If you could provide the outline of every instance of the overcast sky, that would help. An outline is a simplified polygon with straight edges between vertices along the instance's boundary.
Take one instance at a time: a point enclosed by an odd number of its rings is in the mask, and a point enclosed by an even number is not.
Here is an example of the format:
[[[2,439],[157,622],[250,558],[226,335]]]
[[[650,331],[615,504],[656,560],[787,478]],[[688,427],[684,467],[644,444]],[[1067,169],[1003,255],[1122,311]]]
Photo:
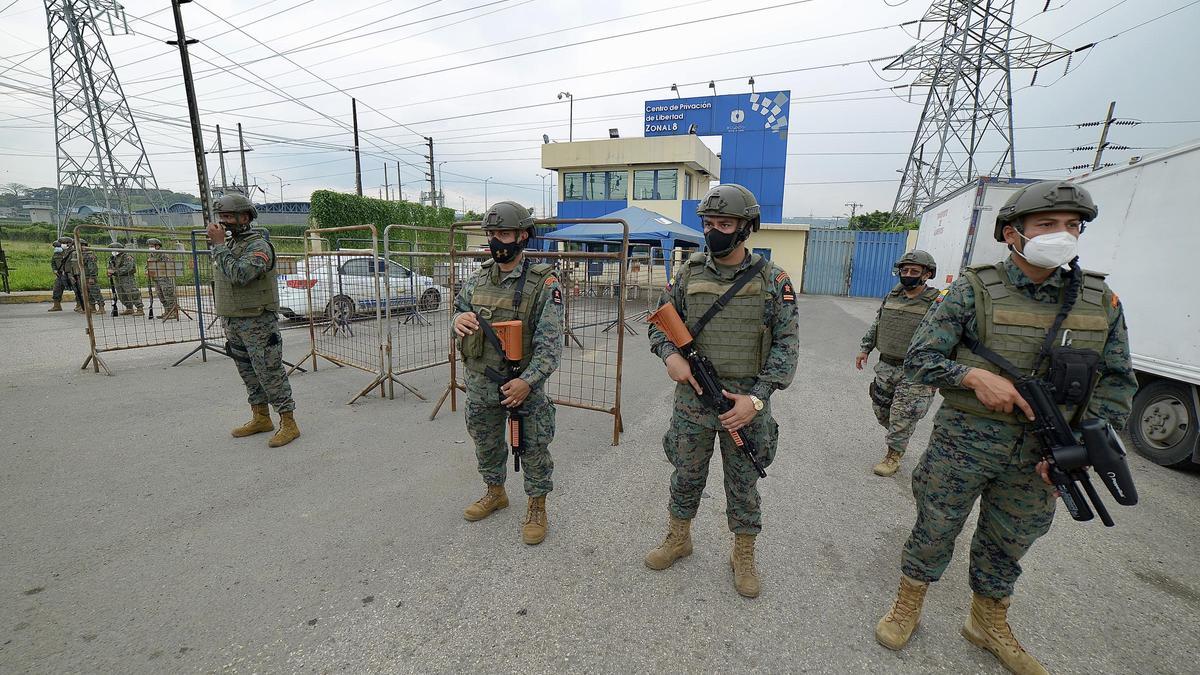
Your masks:
[[[354,167],[349,148],[350,94],[359,98],[365,194],[378,195],[385,162],[393,188],[398,160],[405,197],[413,199],[424,179],[424,134],[433,138],[449,207],[481,209],[488,176],[487,198],[541,205],[539,147],[543,133],[560,141],[568,137],[568,105],[555,96],[565,89],[576,96],[574,139],[604,138],[613,126],[624,136],[640,136],[643,100],[672,97],[669,86],[678,82],[683,95],[708,95],[707,81],[715,78],[718,93],[748,92],[747,77],[755,75],[757,91],[792,90],[785,216],[841,215],[852,201],[871,209],[890,209],[924,101],[889,89],[912,81],[914,73],[886,72],[867,64],[835,65],[897,55],[917,42],[915,28],[898,25],[922,17],[929,4],[918,0],[780,0],[635,2],[631,0],[199,0],[182,6],[192,46],[192,62],[204,125],[222,125],[226,148],[236,148],[236,123],[250,135],[249,172],[268,193],[261,201],[279,200],[281,176],[285,199],[306,199],[313,189],[354,190]],[[1033,177],[1066,176],[1064,168],[1091,161],[1091,154],[1063,149],[1096,142],[1098,128],[1075,129],[1074,124],[1102,119],[1109,101],[1117,100],[1117,117],[1147,122],[1113,129],[1109,142],[1142,148],[1169,146],[1200,137],[1200,98],[1195,83],[1200,67],[1200,3],[1195,0],[1050,0],[1051,11],[1042,13],[1043,0],[1018,0],[1015,21],[1022,30],[1070,49],[1098,41],[1098,46],[1075,55],[1067,75],[1062,61],[1044,69],[1030,88],[1031,71],[1013,71],[1018,174]],[[162,188],[197,192],[178,51],[162,42],[174,34],[167,0],[126,0],[131,34],[104,37]],[[44,6],[39,0],[0,1],[0,183],[55,185],[54,135],[49,97],[50,77]],[[1151,150],[1113,151],[1104,159],[1117,162]],[[248,37],[218,19],[218,15],[245,29]],[[217,172],[217,156],[209,154],[210,176]],[[230,172],[240,172],[234,155],[228,155]],[[1130,28],[1182,7],[1168,17]],[[204,142],[216,146],[210,129]]]

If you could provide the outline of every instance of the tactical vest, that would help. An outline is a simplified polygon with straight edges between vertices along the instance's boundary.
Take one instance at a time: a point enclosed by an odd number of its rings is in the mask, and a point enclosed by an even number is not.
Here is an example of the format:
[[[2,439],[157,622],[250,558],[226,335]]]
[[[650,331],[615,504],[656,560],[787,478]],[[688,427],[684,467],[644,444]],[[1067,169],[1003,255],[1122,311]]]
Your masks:
[[[213,286],[216,314],[225,317],[255,317],[266,311],[278,311],[279,299],[275,267],[276,260],[273,247],[267,242],[271,252],[270,264],[266,272],[245,285],[234,284],[214,261],[213,268]],[[233,238],[228,245],[233,257],[240,258],[244,255],[250,243],[262,239],[262,235],[256,232],[252,232],[247,235]]]
[[[896,359],[904,359],[916,329],[940,292],[936,289],[927,287],[917,298],[910,298],[901,293],[889,293],[882,305],[876,333],[876,347],[882,355]]]
[[[89,250],[86,250],[83,255],[83,266],[86,277],[98,277],[98,265],[97,256]]]
[[[710,359],[720,376],[726,378],[753,378],[758,374],[768,355],[772,342],[772,333],[764,323],[767,303],[770,298],[770,264],[761,269],[758,275],[743,286],[729,302],[707,324],[696,339],[697,349]],[[684,319],[690,327],[703,316],[721,295],[732,285],[731,281],[722,279],[705,264],[706,254],[697,253],[688,258],[685,278],[686,312]],[[749,265],[755,264],[760,257],[752,253]]]
[[[1054,303],[1040,302],[1032,299],[1012,285],[1004,268],[998,265],[970,266],[963,274],[972,286],[975,298],[975,313],[979,342],[1005,358],[1023,372],[1030,373],[1047,333],[1061,307],[1061,297]],[[1060,346],[1066,333],[1071,347],[1078,349],[1090,349],[1102,354],[1108,336],[1108,317],[1104,305],[1104,275],[1084,270],[1083,286],[1076,302],[1055,337],[1054,344]],[[1019,422],[1023,419],[1014,414],[992,412],[986,409],[971,390],[964,388],[942,388],[942,394],[947,405],[965,412],[1004,422]],[[960,344],[950,357],[961,364],[999,374],[999,368]],[[1086,400],[1079,407],[1062,406],[1064,414],[1069,420],[1079,408],[1086,408]],[[1048,366],[1048,359],[1043,359],[1039,374],[1044,374]]]
[[[499,285],[499,280],[508,274],[497,269],[495,262],[488,260],[476,274],[476,281],[470,301],[473,309],[490,323],[515,320],[522,320],[522,359],[519,366],[522,370],[527,367],[533,355],[534,316],[537,302],[546,279],[553,271],[553,266],[547,263],[529,264],[521,290],[521,300],[519,306],[514,305],[515,286],[506,288]],[[494,347],[488,343],[481,329],[461,341],[461,350],[465,366],[470,371],[483,374],[489,366],[500,371],[504,360]],[[492,281],[493,269],[496,273],[497,282]]]
[[[63,271],[63,264],[66,257],[66,252],[55,252],[52,256],[51,264],[53,272],[60,273]]]

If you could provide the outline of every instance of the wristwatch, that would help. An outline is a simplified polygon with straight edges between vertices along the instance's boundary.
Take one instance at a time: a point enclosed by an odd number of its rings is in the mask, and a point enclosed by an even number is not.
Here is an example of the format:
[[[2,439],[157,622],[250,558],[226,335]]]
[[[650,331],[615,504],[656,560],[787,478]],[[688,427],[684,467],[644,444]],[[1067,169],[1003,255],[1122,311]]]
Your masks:
[[[749,397],[756,411],[762,411],[765,405],[764,401],[755,396],[751,394]]]

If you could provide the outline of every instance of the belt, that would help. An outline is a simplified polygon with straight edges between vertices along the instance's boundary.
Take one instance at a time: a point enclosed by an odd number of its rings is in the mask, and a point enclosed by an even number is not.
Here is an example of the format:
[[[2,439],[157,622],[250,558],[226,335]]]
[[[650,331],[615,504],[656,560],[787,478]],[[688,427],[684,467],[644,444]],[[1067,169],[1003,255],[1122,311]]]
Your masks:
[[[898,367],[903,365],[904,359],[888,356],[889,355],[880,354],[879,360],[884,363],[889,365]]]

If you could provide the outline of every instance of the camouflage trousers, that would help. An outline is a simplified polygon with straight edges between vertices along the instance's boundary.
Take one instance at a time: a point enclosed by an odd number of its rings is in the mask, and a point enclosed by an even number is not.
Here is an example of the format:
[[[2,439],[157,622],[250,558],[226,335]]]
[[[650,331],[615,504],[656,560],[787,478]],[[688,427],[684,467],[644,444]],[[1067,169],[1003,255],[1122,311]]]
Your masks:
[[[255,317],[221,317],[231,355],[248,393],[248,402],[252,405],[271,404],[277,412],[288,412],[295,409],[291,388],[282,363],[282,341],[278,326],[277,316],[274,312],[266,311]]]
[[[1019,425],[991,420],[943,406],[937,412],[929,445],[913,475],[912,484],[918,516],[902,555],[902,572],[912,578],[930,582],[938,580],[952,558],[954,542],[978,498],[981,507],[970,550],[970,585],[974,591],[986,597],[999,598],[1010,596],[1021,569],[1019,562],[1034,542],[1051,528],[1056,502],[1052,486],[1045,485],[1034,469],[1041,456],[1037,444]]]
[[[93,306],[99,311],[104,309],[105,299],[98,281],[96,277],[88,277],[85,281],[76,276],[75,280],[76,298],[76,302],[78,306],[83,306],[83,295],[79,292],[79,288],[86,282],[86,291],[88,298],[88,303]]]
[[[55,281],[52,290],[52,300],[59,302],[61,301],[65,290],[73,289],[71,278],[65,274],[56,274]]]
[[[503,485],[506,481],[509,451],[506,427],[509,410],[500,404],[499,385],[484,376],[468,370],[466,374],[467,393],[466,412],[467,430],[475,444],[479,472],[488,485]],[[523,405],[526,415],[524,424],[525,440],[521,463],[526,494],[531,497],[542,496],[552,491],[553,461],[548,447],[555,434],[555,407],[540,387],[532,390]]]
[[[750,461],[734,444],[730,435],[721,429],[717,414],[701,405],[690,387],[681,392],[678,384],[670,427],[663,439],[664,452],[674,468],[671,478],[669,511],[675,517],[689,520],[695,517],[706,485],[715,439],[719,438],[727,506],[726,512],[729,529],[737,534],[758,534],[761,530],[760,496],[756,486],[759,477]],[[778,426],[772,417],[769,406],[758,413],[749,425],[741,430],[754,446],[764,466],[769,466],[775,457],[778,438]],[[729,383],[724,383],[733,391],[743,391]]]
[[[886,431],[885,442],[889,449],[903,455],[916,425],[928,412],[934,392],[932,387],[913,382],[905,377],[902,366],[895,366],[879,361],[875,367],[876,376],[871,385],[870,392],[873,410],[880,424]]]
[[[164,309],[168,311],[177,305],[176,296],[176,283],[174,278],[168,277],[155,277],[153,281],[153,287]],[[150,300],[153,301],[153,295]]]
[[[114,284],[117,296],[122,304],[127,308],[133,308],[142,309],[143,305],[139,287],[137,286],[135,277],[131,276],[116,276],[114,279]]]

